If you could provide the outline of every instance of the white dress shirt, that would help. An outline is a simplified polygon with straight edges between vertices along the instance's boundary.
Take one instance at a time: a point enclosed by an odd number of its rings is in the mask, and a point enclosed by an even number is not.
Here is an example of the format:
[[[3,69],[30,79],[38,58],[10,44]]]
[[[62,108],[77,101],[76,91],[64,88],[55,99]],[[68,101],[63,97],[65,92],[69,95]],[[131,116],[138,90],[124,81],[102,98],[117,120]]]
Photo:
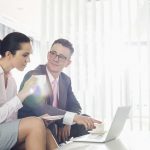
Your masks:
[[[4,73],[4,72],[1,66],[0,67],[0,123],[11,121],[17,119],[17,114],[18,110],[22,107],[22,104],[20,100],[16,94],[17,92],[17,87],[14,79],[11,75],[10,73],[8,76],[7,86],[5,89]]]
[[[72,125],[73,123],[74,115],[75,117],[76,113],[66,111],[66,112],[63,119],[63,123],[68,125]],[[49,72],[47,66],[46,69],[49,79],[51,83],[51,85],[54,80],[55,80],[51,73]],[[57,91],[58,95],[58,102],[59,100],[59,86],[57,86],[58,93]],[[59,76],[56,80],[57,80],[57,85],[59,81]],[[61,100],[61,99],[60,98],[60,100]]]

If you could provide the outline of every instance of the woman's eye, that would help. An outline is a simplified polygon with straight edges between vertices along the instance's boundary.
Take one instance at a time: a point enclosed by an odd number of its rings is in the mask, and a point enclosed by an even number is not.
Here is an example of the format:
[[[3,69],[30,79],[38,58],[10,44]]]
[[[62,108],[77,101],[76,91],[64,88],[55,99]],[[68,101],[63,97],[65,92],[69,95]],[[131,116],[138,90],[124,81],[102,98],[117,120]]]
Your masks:
[[[27,57],[29,56],[25,54],[24,56],[23,54],[23,57]]]

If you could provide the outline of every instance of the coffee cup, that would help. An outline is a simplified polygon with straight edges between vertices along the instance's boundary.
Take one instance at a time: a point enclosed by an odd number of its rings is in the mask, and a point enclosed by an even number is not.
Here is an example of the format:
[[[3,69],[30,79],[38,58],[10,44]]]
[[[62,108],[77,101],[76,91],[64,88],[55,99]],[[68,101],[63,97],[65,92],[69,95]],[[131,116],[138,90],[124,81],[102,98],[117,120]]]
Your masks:
[[[46,91],[45,92],[46,88],[46,75],[34,75],[37,79],[37,88],[38,86],[39,90],[37,90],[38,93],[40,89],[40,92],[43,96],[44,95]]]

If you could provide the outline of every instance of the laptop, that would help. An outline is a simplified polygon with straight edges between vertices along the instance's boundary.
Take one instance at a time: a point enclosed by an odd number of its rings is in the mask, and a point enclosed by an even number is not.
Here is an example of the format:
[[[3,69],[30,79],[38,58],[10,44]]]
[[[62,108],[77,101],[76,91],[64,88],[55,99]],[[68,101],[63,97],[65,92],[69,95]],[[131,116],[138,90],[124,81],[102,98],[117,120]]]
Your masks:
[[[78,137],[72,139],[72,141],[77,142],[88,142],[103,143],[116,139],[120,134],[125,124],[126,120],[128,117],[129,112],[131,108],[130,106],[125,106],[121,107],[118,107],[118,108],[115,115],[113,120],[109,129],[106,133],[102,135],[98,134],[89,134]]]

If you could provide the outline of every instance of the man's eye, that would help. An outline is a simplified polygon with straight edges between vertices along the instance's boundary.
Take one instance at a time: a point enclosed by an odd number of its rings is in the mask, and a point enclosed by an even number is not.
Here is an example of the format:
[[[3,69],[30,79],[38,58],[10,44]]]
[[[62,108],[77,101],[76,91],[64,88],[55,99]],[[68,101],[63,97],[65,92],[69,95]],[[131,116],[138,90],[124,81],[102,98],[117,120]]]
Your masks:
[[[59,58],[64,59],[66,59],[66,57],[62,55],[59,55]]]
[[[57,53],[55,51],[51,51],[51,54],[54,55]]]

